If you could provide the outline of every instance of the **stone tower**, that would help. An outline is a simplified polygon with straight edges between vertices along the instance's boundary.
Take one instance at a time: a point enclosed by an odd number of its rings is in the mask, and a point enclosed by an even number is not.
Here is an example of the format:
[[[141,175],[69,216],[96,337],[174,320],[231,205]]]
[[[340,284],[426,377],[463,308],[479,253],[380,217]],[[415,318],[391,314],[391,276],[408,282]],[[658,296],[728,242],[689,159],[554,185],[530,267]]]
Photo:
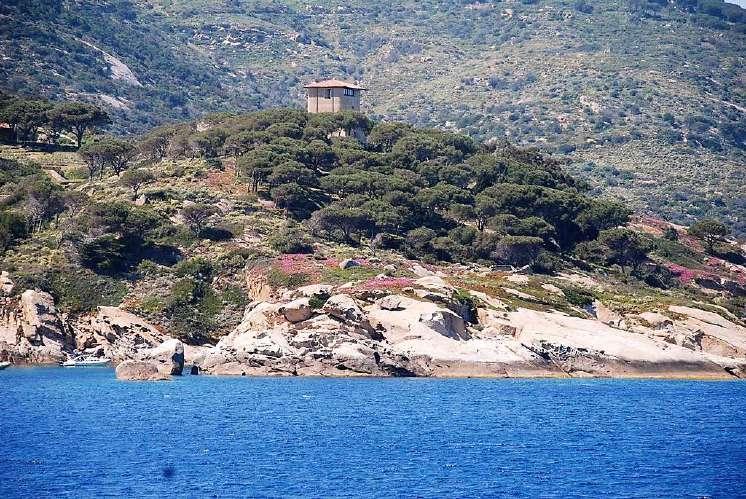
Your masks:
[[[307,93],[307,111],[310,113],[331,113],[343,111],[360,111],[360,104],[361,92],[367,89],[355,84],[335,79],[330,80],[316,81],[305,86]]]

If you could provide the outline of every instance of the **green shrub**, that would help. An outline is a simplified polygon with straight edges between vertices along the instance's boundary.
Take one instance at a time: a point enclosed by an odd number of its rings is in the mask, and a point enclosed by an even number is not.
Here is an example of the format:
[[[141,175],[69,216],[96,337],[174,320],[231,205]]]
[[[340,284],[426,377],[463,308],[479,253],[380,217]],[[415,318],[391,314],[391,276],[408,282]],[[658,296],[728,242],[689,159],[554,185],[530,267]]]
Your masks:
[[[138,310],[145,314],[150,315],[156,314],[161,312],[165,309],[166,305],[164,301],[161,297],[157,296],[146,296],[141,299],[137,307]]]
[[[678,241],[679,237],[678,231],[673,227],[669,226],[664,230],[662,237],[667,240],[674,241]]]
[[[141,276],[156,276],[161,274],[161,267],[157,264],[151,260],[145,259],[140,262],[137,267],[137,274]]]
[[[327,293],[319,293],[312,295],[309,299],[309,306],[313,309],[321,309],[331,296]]]
[[[222,293],[222,299],[223,301],[239,308],[243,308],[247,305],[249,301],[247,295],[241,287],[237,286],[226,286]]]
[[[267,274],[267,281],[270,286],[276,288],[286,288],[293,289],[304,285],[308,283],[310,279],[309,275],[305,273],[298,273],[288,274],[273,268]]]
[[[280,232],[270,237],[268,242],[275,251],[286,254],[308,254],[313,253],[313,247],[311,239],[305,232],[298,228],[285,228]]]
[[[183,260],[176,265],[174,269],[177,276],[184,277],[191,277],[205,281],[211,281],[214,273],[214,268],[211,262],[202,257],[195,257],[189,259]]]
[[[532,271],[541,274],[552,275],[563,268],[563,262],[561,258],[556,255],[542,249],[531,264]]]
[[[562,291],[564,292],[566,300],[571,304],[575,306],[581,307],[585,307],[590,305],[594,302],[595,298],[593,294],[586,290],[579,288],[563,288]]]
[[[697,252],[675,240],[667,238],[658,238],[653,241],[653,254],[657,256],[662,257],[674,263],[688,267],[698,267],[701,263],[701,256]]]
[[[93,311],[100,306],[115,306],[119,304],[128,291],[125,283],[120,280],[110,277],[97,275],[87,269],[77,269],[69,267],[52,270],[47,269],[27,272],[20,272],[12,276],[18,292],[28,289],[37,289],[50,293],[54,298],[56,307],[62,311],[75,314]]]
[[[113,234],[106,234],[88,242],[84,243],[81,247],[79,252],[81,264],[101,274],[112,274],[121,272],[127,269],[129,260],[131,256],[125,241]]]

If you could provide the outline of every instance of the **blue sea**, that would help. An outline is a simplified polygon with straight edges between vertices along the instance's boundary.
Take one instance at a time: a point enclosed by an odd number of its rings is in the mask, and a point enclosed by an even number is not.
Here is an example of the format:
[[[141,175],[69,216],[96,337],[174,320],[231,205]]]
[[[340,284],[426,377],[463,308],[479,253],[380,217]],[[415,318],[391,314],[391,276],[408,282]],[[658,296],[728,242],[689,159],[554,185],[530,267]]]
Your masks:
[[[116,381],[112,369],[12,368],[0,372],[0,497],[445,497],[746,497],[746,382],[586,380],[487,380],[270,378],[185,376],[170,382],[146,383]]]

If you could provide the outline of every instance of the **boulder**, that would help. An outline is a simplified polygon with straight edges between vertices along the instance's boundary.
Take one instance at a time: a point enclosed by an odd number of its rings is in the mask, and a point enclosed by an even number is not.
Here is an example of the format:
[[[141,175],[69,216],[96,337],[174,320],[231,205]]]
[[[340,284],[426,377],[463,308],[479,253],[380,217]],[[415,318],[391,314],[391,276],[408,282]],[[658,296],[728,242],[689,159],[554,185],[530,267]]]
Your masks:
[[[321,309],[322,313],[341,321],[348,325],[352,326],[356,331],[372,338],[379,338],[370,324],[365,313],[353,298],[348,295],[342,294],[331,296]]]
[[[363,311],[351,296],[344,294],[337,294],[329,298],[321,309],[322,312],[332,317],[336,318],[345,322],[360,323],[367,320]]]
[[[451,295],[450,294],[456,289],[446,282],[440,276],[434,275],[428,275],[420,278],[415,281],[414,284],[419,286],[433,291]]]
[[[383,310],[394,311],[400,311],[415,306],[419,301],[400,295],[389,295],[384,297],[377,302],[378,307]]]
[[[373,307],[367,309],[372,323],[374,317],[377,324],[390,333],[392,328],[386,326],[391,325],[402,331],[422,330],[438,334],[449,338],[458,339],[466,338],[466,326],[463,318],[453,312],[434,303],[421,301],[399,295],[389,295],[377,301]]]
[[[637,317],[645,322],[655,329],[667,329],[673,325],[673,321],[668,317],[658,312],[647,311],[640,313]]]
[[[466,325],[464,319],[450,310],[440,308],[435,310],[428,310],[421,313],[419,319],[420,323],[444,336],[456,339],[461,339],[466,337]]]
[[[160,371],[157,363],[150,361],[127,360],[119,364],[116,369],[116,378],[122,380],[153,381],[167,380],[171,378],[166,374]]]
[[[182,375],[185,361],[185,349],[183,344],[180,340],[171,338],[165,341],[156,347],[142,352],[140,356],[141,360],[152,360],[160,363],[172,375]]]
[[[479,336],[482,337],[508,336],[515,337],[520,333],[520,329],[508,321],[505,317],[505,313],[490,309],[478,308],[477,310],[478,322],[485,327]]]
[[[625,323],[621,315],[611,309],[598,300],[595,300],[592,305],[591,311],[599,321],[610,326],[624,329]]]
[[[267,302],[251,302],[245,310],[243,318],[241,323],[238,327],[243,330],[269,328],[280,321],[280,313],[279,311],[280,305]]]
[[[411,269],[412,272],[419,277],[434,276],[435,274],[418,264],[414,264]]]
[[[344,270],[345,269],[349,269],[355,267],[360,266],[360,263],[353,259],[346,259],[339,263],[339,268]]]
[[[7,296],[11,294],[14,288],[14,284],[9,275],[8,271],[2,271],[0,274],[0,294]]]
[[[279,312],[284,316],[287,321],[294,323],[302,322],[309,319],[312,314],[312,310],[310,306],[308,298],[300,298],[283,305],[279,308]]]

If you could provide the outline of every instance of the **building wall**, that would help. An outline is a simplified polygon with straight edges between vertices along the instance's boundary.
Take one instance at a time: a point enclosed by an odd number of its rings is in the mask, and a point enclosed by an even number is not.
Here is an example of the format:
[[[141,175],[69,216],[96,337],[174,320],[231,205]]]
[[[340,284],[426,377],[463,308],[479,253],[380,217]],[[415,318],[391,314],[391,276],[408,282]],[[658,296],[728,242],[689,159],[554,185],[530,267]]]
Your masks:
[[[334,88],[330,89],[318,88],[308,88],[307,111],[310,113],[315,113],[336,112],[349,110],[350,111],[360,111],[360,90],[356,90],[354,96],[344,96],[344,88]],[[331,98],[326,98],[328,90],[331,90]]]

